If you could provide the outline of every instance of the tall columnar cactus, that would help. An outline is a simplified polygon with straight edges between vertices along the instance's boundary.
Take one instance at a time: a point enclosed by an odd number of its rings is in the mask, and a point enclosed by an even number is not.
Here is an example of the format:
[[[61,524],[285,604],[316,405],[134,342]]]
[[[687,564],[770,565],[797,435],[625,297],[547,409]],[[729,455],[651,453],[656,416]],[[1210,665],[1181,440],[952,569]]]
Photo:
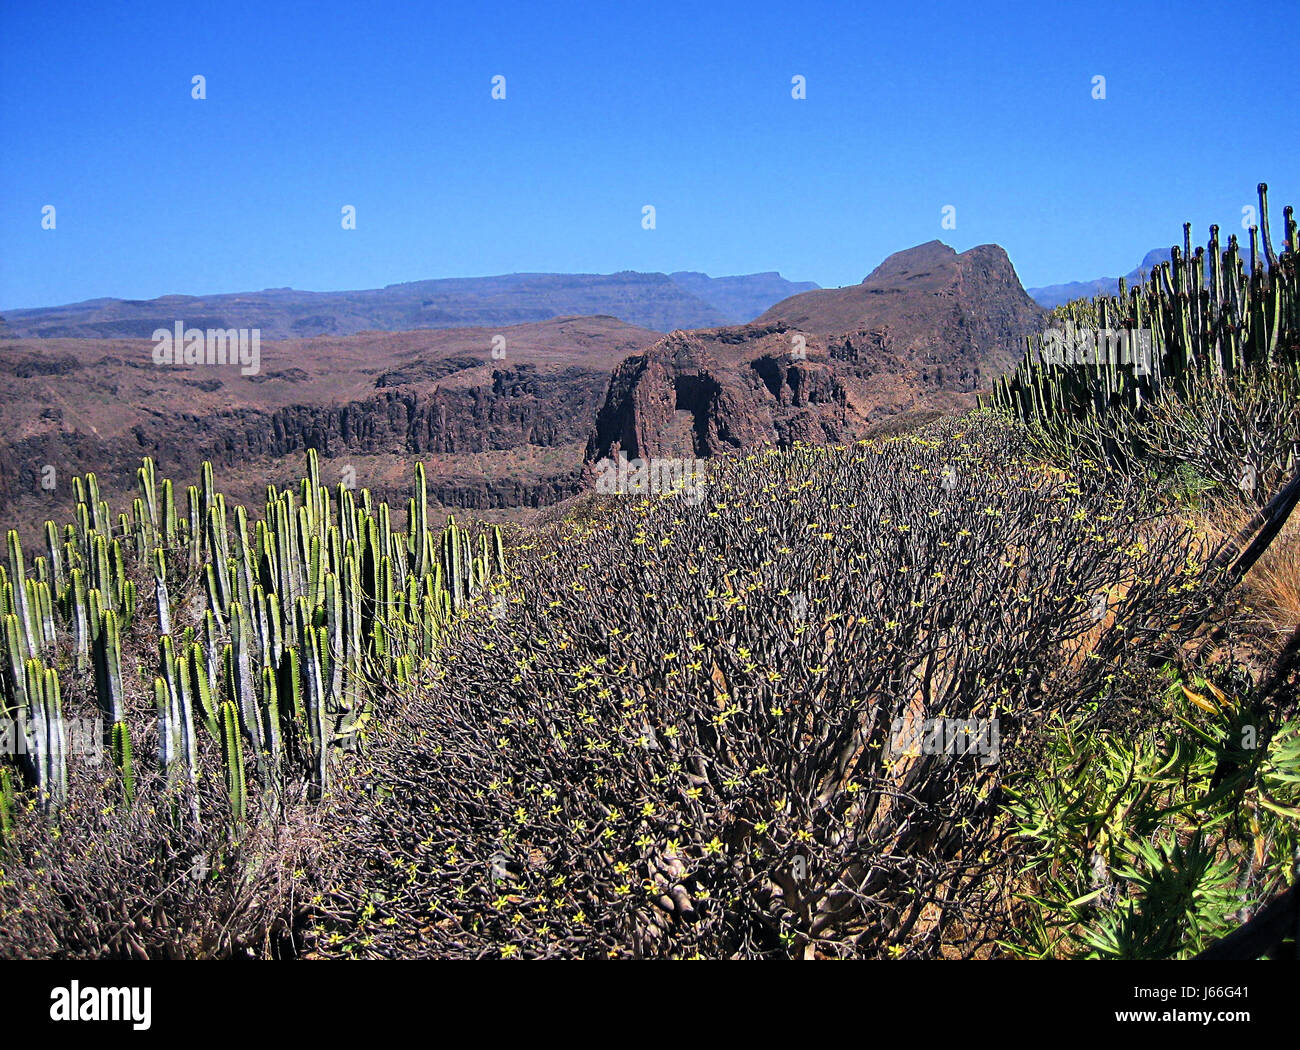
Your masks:
[[[202,501],[199,488],[195,486],[187,486],[187,510],[188,526],[186,538],[189,566],[192,571],[197,571],[202,562],[203,542],[203,524],[204,518],[201,511]]]
[[[237,705],[242,726],[259,756],[264,746],[261,717],[258,707],[253,667],[253,648],[254,644],[251,625],[241,604],[236,602],[231,604],[230,631],[230,674],[231,698]]]
[[[1144,417],[1148,405],[1166,393],[1181,396],[1204,379],[1220,374],[1231,376],[1253,368],[1295,367],[1300,343],[1300,259],[1296,254],[1290,210],[1284,212],[1289,237],[1282,257],[1274,253],[1268,227],[1267,185],[1259,184],[1261,226],[1249,228],[1249,256],[1244,259],[1235,234],[1229,237],[1226,250],[1221,250],[1218,227],[1211,227],[1208,245],[1192,249],[1190,226],[1184,228],[1183,246],[1172,247],[1170,261],[1154,269],[1149,280],[1123,289],[1120,296],[1073,302],[1054,311],[1053,339],[1065,326],[1144,333],[1150,338],[1150,352],[1141,370],[1120,344],[1121,363],[1043,362],[1050,349],[1046,335],[1031,341],[1029,352],[1014,373],[995,384],[991,402],[1021,417],[1051,445],[1082,443],[1088,455],[1113,460],[1142,455],[1141,447],[1120,447],[1102,432],[1107,419]],[[1261,231],[1264,237],[1262,259],[1258,240]]]
[[[161,527],[162,533],[162,544],[166,549],[173,550],[179,545],[179,527],[175,501],[173,483],[171,479],[164,479],[162,487]]]
[[[505,560],[503,536],[501,526],[495,524],[492,528],[493,562],[493,572],[497,575],[505,575]]]
[[[233,819],[241,823],[247,815],[247,790],[245,777],[243,745],[239,724],[239,715],[235,705],[228,701],[221,705],[222,756],[227,791]]]
[[[57,641],[54,614],[54,603],[50,587],[44,580],[30,581],[32,606],[37,618],[36,633],[40,641],[41,650],[46,652],[53,651]]]
[[[155,464],[152,458],[146,456],[137,472],[141,495],[141,502],[144,513],[144,520],[150,528],[145,532],[144,540],[148,544],[157,544],[160,520]]]
[[[36,654],[36,639],[32,630],[32,617],[26,585],[26,570],[20,540],[17,531],[11,530],[7,533],[8,577],[13,592],[12,605],[21,626],[21,634],[19,641],[23,647],[20,651],[23,659]]]
[[[281,698],[281,704],[286,710],[288,718],[295,724],[305,723],[305,711],[302,698],[303,673],[298,648],[289,647],[284,650],[278,667],[277,696]]]
[[[198,712],[213,739],[218,740],[220,735],[218,703],[214,696],[214,675],[210,669],[203,645],[198,642],[191,642],[189,648],[188,657],[182,656],[178,666],[178,672],[188,676],[190,694],[197,702]]]
[[[276,672],[268,666],[262,668],[262,695],[264,699],[261,711],[263,722],[263,737],[267,754],[273,773],[278,773],[282,752],[281,714]],[[274,787],[278,782],[274,776],[271,783]]]
[[[46,547],[46,553],[50,570],[50,582],[55,593],[61,593],[65,585],[63,546],[60,540],[58,531],[53,521],[46,521],[44,527]]]
[[[455,522],[454,516],[449,516],[447,525],[443,535],[443,564],[447,577],[453,611],[459,611],[463,603],[464,581],[462,577],[463,569],[460,531]]]
[[[125,722],[118,722],[113,724],[111,731],[111,748],[114,762],[119,772],[125,804],[129,807],[134,799],[134,768],[133,749],[129,729]]]
[[[411,530],[409,549],[417,574],[422,576],[428,571],[431,558],[431,539],[429,535],[428,518],[427,483],[425,468],[422,463],[417,463],[415,468],[416,476],[415,486],[416,490],[412,503]]]
[[[323,664],[323,650],[326,644],[321,629],[308,626],[303,629],[304,676],[305,680],[304,701],[312,759],[312,781],[313,793],[318,797],[326,790],[328,783],[327,749],[330,739],[322,670]]]
[[[11,773],[8,767],[0,767],[0,848],[8,843],[12,835],[13,821],[16,794]]]
[[[124,693],[121,668],[121,648],[117,614],[111,609],[105,609],[102,613],[94,645],[96,689],[100,708],[109,724],[122,721],[124,716]]]
[[[159,764],[162,771],[171,774],[176,769],[180,735],[176,721],[176,701],[167,682],[161,675],[154,678],[154,700],[158,723],[159,745]],[[162,640],[170,650],[170,639],[165,636]]]
[[[153,570],[155,585],[155,603],[159,626],[159,632],[164,635],[170,635],[172,630],[171,625],[171,613],[167,585],[167,569],[163,548],[154,548],[151,558],[151,566]]]
[[[227,531],[226,506],[210,464],[204,464],[200,485],[188,486],[186,513],[178,518],[171,479],[160,478],[151,459],[142,461],[130,514],[113,515],[92,472],[73,480],[76,520],[62,529],[46,522],[43,547],[30,578],[17,533],[10,532],[0,575],[0,697],[5,715],[20,720],[33,781],[41,784],[46,807],[53,808],[64,796],[61,696],[56,672],[43,663],[62,627],[70,631],[77,669],[93,668],[96,697],[107,723],[127,798],[134,794],[130,735],[126,731],[122,644],[135,616],[149,617],[148,631],[159,638],[154,697],[159,733],[159,764],[171,775],[197,776],[199,721],[222,746],[233,809],[242,816],[247,806],[243,747],[253,747],[262,790],[275,790],[284,763],[306,763],[315,797],[327,790],[331,749],[350,746],[387,684],[408,682],[421,662],[434,655],[444,625],[505,568],[501,530],[473,536],[451,517],[443,531],[429,529],[426,473],[417,465],[408,534],[394,533],[390,508],[366,493],[321,485],[319,457],[312,451],[301,486],[267,490],[265,519],[253,523],[243,507],[233,507],[233,530]],[[206,604],[197,626],[185,622],[188,609],[171,605],[178,585],[188,589],[196,579]],[[137,611],[134,576],[143,567],[153,579],[153,609]]]
[[[252,601],[252,593],[255,576],[252,550],[248,530],[247,511],[239,505],[236,509],[236,544],[235,554],[237,587],[236,592],[238,598],[247,608]]]
[[[67,798],[67,770],[66,765],[67,741],[58,675],[54,668],[46,669],[38,659],[28,659],[26,666],[26,689],[32,714],[31,760],[34,767],[40,805],[47,812],[58,808]]]
[[[233,599],[229,581],[229,557],[223,499],[218,493],[215,505],[209,508],[207,514],[207,532],[209,553],[211,560],[207,566],[207,570],[218,612],[223,613],[228,609]]]

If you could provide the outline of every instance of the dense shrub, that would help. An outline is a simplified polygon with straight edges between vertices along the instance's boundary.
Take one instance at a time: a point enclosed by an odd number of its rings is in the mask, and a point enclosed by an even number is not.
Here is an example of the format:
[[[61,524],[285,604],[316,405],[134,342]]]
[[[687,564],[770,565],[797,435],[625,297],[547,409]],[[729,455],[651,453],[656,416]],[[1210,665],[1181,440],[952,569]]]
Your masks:
[[[1256,368],[1231,378],[1216,372],[1196,379],[1181,397],[1164,397],[1147,406],[1142,414],[1121,413],[1107,420],[1104,429],[1108,437],[1128,447],[1142,447],[1152,465],[1165,474],[1178,474],[1200,480],[1196,487],[1220,500],[1262,507],[1300,470],[1300,362],[1269,368]]]
[[[334,833],[351,875],[327,904],[313,949],[323,954],[479,956],[921,956],[978,950],[1006,907],[1006,840],[997,818],[1003,778],[1016,768],[1018,743],[1050,713],[1141,708],[1150,671],[1211,613],[1217,597],[1203,587],[1210,551],[1154,508],[1135,480],[1086,472],[1074,478],[1030,462],[1015,430],[983,414],[923,434],[843,447],[761,450],[715,463],[700,504],[676,495],[610,497],[585,523],[559,523],[514,553],[510,582],[478,610],[475,626],[453,641],[433,682],[375,723],[364,779],[372,801],[344,815]],[[899,754],[894,730],[940,719],[998,720],[999,755]]]
[[[227,821],[228,803],[219,779],[200,784],[201,807],[206,819],[195,825],[186,792],[168,786],[163,775],[149,771],[136,777],[134,805],[124,806],[119,782],[79,776],[71,782],[69,800],[55,823],[31,807],[17,812],[7,840],[0,848],[0,957],[82,959],[105,958],[219,958],[293,954],[295,923],[308,904],[294,896],[297,885],[320,884],[329,878],[315,807],[294,804],[277,815],[270,806],[256,809],[234,838]]]

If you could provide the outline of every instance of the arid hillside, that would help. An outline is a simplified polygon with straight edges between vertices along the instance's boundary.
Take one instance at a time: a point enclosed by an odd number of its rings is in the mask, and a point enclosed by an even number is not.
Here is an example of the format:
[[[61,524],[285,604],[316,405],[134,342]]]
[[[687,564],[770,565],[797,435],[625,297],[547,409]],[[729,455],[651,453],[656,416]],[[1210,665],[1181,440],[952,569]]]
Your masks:
[[[0,514],[26,530],[67,516],[73,475],[94,470],[108,496],[133,491],[140,457],[152,455],[160,471],[188,485],[206,459],[221,469],[231,495],[258,504],[268,486],[297,477],[306,448],[319,450],[326,478],[387,495],[404,489],[412,458],[428,463],[430,497],[443,509],[463,508],[505,519],[573,496],[584,487],[584,463],[610,456],[705,456],[762,443],[837,442],[962,409],[1007,369],[1044,314],[1025,294],[1003,250],[987,245],[959,254],[937,241],[890,256],[861,285],[791,295],[749,324],[659,332],[606,316],[565,317],[515,325],[273,339],[265,333],[253,375],[236,364],[159,365],[149,338],[2,338],[0,358],[11,381],[0,395]],[[786,283],[775,273],[717,283],[728,312],[742,312]],[[674,275],[704,293],[711,285],[703,274]],[[478,309],[472,296],[448,316]],[[201,317],[185,311],[184,326],[200,328]]]
[[[795,442],[840,441],[913,418],[971,407],[976,394],[1009,369],[1022,351],[1024,337],[1039,330],[1045,313],[1026,295],[1004,250],[991,244],[959,254],[936,240],[890,256],[859,285],[805,292],[780,302],[749,325],[670,334],[641,355],[626,361],[616,370],[586,453],[591,462],[622,452],[629,458],[657,456],[703,456],[764,442],[785,446]]]
[[[300,470],[305,449],[315,446],[325,460],[330,483],[347,480],[380,493],[405,486],[411,458],[428,463],[430,497],[444,505],[482,509],[549,504],[577,492],[580,455],[612,369],[626,356],[648,346],[658,334],[605,317],[587,316],[504,328],[366,334],[264,343],[258,375],[243,375],[239,366],[158,366],[149,340],[6,340],[0,344],[0,360],[10,380],[0,394],[0,509],[8,521],[30,526],[51,517],[62,521],[70,505],[72,476],[93,469],[108,493],[134,489],[134,472],[142,456],[153,456],[160,470],[179,479],[196,479],[201,461],[212,460],[231,479],[230,494],[257,503],[268,484],[287,480]]]

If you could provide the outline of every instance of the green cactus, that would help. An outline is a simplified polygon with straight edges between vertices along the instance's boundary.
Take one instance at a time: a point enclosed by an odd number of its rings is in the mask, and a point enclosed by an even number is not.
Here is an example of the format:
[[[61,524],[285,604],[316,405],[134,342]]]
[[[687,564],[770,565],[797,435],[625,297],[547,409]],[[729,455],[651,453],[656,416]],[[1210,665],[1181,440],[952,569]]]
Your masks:
[[[12,586],[13,599],[12,604],[21,628],[21,636],[19,640],[23,647],[20,651],[23,658],[35,655],[37,648],[35,635],[32,628],[33,621],[26,584],[26,571],[19,535],[14,529],[7,532],[8,568],[8,579]]]
[[[34,768],[40,806],[44,812],[50,812],[62,804],[67,795],[67,775],[66,760],[67,744],[58,674],[53,668],[45,669],[38,659],[28,659],[25,666],[26,690],[31,712],[32,743],[30,759]]]
[[[114,762],[120,774],[124,800],[127,806],[131,805],[134,799],[134,782],[133,751],[129,729],[125,722],[115,722],[111,730],[111,748]]]
[[[104,609],[99,620],[99,626],[94,636],[94,655],[96,688],[99,705],[107,721],[114,724],[123,720],[123,687],[121,669],[121,648],[117,614],[111,609]]]
[[[171,635],[171,616],[170,605],[167,588],[167,571],[164,552],[160,546],[152,551],[151,562],[155,583],[155,602],[159,625],[159,632],[164,635]]]
[[[502,528],[498,525],[493,525],[492,529],[493,559],[493,572],[497,575],[505,575],[505,560]]]
[[[170,688],[163,676],[156,676],[154,680],[154,700],[158,722],[159,744],[159,764],[162,771],[169,774],[175,770],[179,745],[179,731],[176,721],[176,704]],[[170,639],[164,636],[163,641],[170,647]]]
[[[174,496],[173,484],[171,479],[164,479],[162,489],[162,534],[163,546],[169,549],[174,549],[178,544],[178,521]]]
[[[282,752],[281,714],[278,693],[278,683],[275,671],[270,667],[264,667],[261,672],[262,678],[264,703],[262,713],[264,725],[263,737],[266,742],[267,750],[272,769],[278,771]],[[272,778],[273,786],[276,780]]]
[[[15,806],[15,790],[10,770],[6,767],[0,767],[0,847],[6,845],[12,837],[13,817]]]
[[[304,631],[303,650],[304,656],[302,668],[305,687],[302,691],[307,725],[312,771],[312,790],[316,798],[326,789],[326,748],[328,741],[324,693],[321,670],[321,655],[316,635],[319,629],[308,626]]]
[[[247,811],[247,795],[242,738],[239,726],[239,714],[234,703],[227,701],[221,705],[222,755],[227,791],[233,819],[237,822],[244,822]]]
[[[1245,260],[1235,234],[1221,251],[1218,227],[1211,227],[1207,246],[1192,248],[1190,226],[1184,226],[1183,245],[1171,248],[1171,260],[1153,270],[1149,281],[1123,288],[1120,296],[1073,302],[1056,310],[1056,319],[1088,327],[1134,327],[1150,333],[1152,346],[1151,375],[1136,374],[1129,360],[1121,368],[1081,369],[1056,366],[1041,370],[1034,360],[1044,343],[1032,339],[1029,351],[1016,372],[997,383],[988,402],[1022,417],[1049,448],[1072,443],[1091,457],[1112,460],[1142,455],[1141,447],[1103,446],[1097,439],[1105,419],[1127,412],[1140,420],[1145,408],[1166,389],[1179,396],[1207,375],[1220,373],[1231,376],[1253,367],[1273,368],[1284,350],[1294,359],[1296,323],[1296,258],[1291,240],[1292,214],[1284,209],[1289,246],[1281,259],[1273,252],[1268,227],[1266,184],[1259,185],[1261,226],[1250,228],[1249,255]],[[1265,234],[1261,260],[1259,233]]]
[[[204,646],[197,642],[192,642],[189,646],[188,656],[182,656],[178,662],[178,673],[183,673],[187,676],[191,693],[198,701],[198,710],[209,732],[215,741],[220,737],[218,702],[214,698],[213,677],[204,654]]]
[[[258,709],[252,665],[252,630],[242,604],[233,602],[230,609],[231,656],[230,661],[231,698],[237,704],[242,726],[252,742],[257,753],[261,752],[263,745],[260,715]]]
[[[268,486],[265,519],[251,523],[244,507],[233,507],[233,529],[227,532],[225,498],[216,488],[212,465],[205,462],[200,485],[188,485],[186,516],[178,520],[171,479],[160,478],[152,459],[141,460],[130,515],[113,515],[92,472],[73,479],[76,520],[61,530],[50,521],[30,579],[17,533],[9,532],[5,563],[0,566],[0,638],[5,648],[2,703],[23,725],[46,809],[54,809],[65,795],[61,695],[56,672],[39,661],[63,627],[70,631],[77,669],[93,668],[96,699],[108,722],[118,768],[126,764],[125,795],[133,797],[121,646],[137,610],[135,572],[146,564],[153,581],[159,653],[153,687],[159,734],[159,765],[197,778],[196,718],[230,755],[226,715],[233,710],[236,730],[253,747],[263,789],[276,790],[283,762],[306,762],[316,798],[327,790],[330,749],[353,745],[384,682],[406,683],[435,651],[443,625],[505,570],[501,529],[472,536],[451,517],[438,533],[428,527],[427,474],[418,464],[407,537],[393,533],[390,506],[341,486],[334,490],[320,484],[318,455],[310,450],[302,484],[280,490]],[[199,627],[178,628],[172,587],[187,576],[197,577],[206,606]],[[246,783],[232,786],[232,805],[246,811]]]

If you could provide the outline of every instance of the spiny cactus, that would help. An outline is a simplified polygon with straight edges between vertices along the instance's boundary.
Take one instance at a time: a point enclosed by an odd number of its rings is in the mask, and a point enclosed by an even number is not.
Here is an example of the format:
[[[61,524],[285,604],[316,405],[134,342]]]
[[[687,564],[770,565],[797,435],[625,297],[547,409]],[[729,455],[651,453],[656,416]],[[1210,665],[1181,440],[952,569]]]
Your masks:
[[[95,675],[99,705],[108,723],[122,722],[124,713],[124,696],[121,666],[121,648],[117,614],[111,609],[104,609],[98,618],[98,628],[93,626]],[[92,612],[92,622],[96,619]]]
[[[245,777],[243,745],[239,724],[239,714],[235,704],[227,700],[221,706],[222,750],[222,759],[225,772],[226,785],[232,816],[239,823],[245,819],[247,811],[247,793]]]
[[[7,767],[0,766],[0,846],[4,846],[8,841],[11,835],[15,802],[15,792],[13,780],[10,771]]]
[[[290,762],[307,773],[315,796],[329,784],[329,752],[355,744],[374,704],[395,684],[407,683],[435,655],[453,611],[460,613],[504,565],[502,534],[473,536],[452,518],[441,532],[429,529],[427,481],[423,465],[417,465],[407,533],[394,532],[390,507],[340,485],[334,491],[320,483],[319,457],[311,450],[300,485],[282,490],[269,486],[264,518],[254,521],[243,506],[227,506],[210,463],[204,463],[199,484],[186,487],[187,510],[178,516],[171,479],[160,478],[151,459],[142,461],[130,514],[113,515],[92,473],[74,478],[75,521],[61,530],[50,521],[31,577],[17,534],[9,533],[7,557],[0,567],[0,679],[6,712],[34,717],[27,694],[36,688],[45,712],[52,696],[43,667],[39,680],[28,673],[27,662],[53,652],[58,630],[69,630],[77,670],[93,669],[95,699],[116,736],[122,739],[130,706],[124,681],[123,644],[140,618],[159,640],[151,690],[159,732],[158,764],[170,774],[196,780],[201,747],[196,724],[231,754],[223,713],[226,703],[234,709],[241,748],[251,748],[261,790],[274,790]],[[140,572],[153,583],[152,602],[138,610],[135,577]],[[195,623],[193,606],[173,604],[178,594],[195,594],[202,606]]]
[[[1077,446],[1092,458],[1120,462],[1145,455],[1141,436],[1129,426],[1117,435],[1111,423],[1144,419],[1150,405],[1164,396],[1179,398],[1217,376],[1300,366],[1300,262],[1295,251],[1291,213],[1286,211],[1287,247],[1279,258],[1268,235],[1267,185],[1258,186],[1266,268],[1257,257],[1257,228],[1250,227],[1249,261],[1243,264],[1235,235],[1221,253],[1217,226],[1211,226],[1208,246],[1192,251],[1190,223],[1184,226],[1183,246],[1171,248],[1170,261],[1154,269],[1148,281],[1123,288],[1119,296],[1076,301],[1057,308],[1049,332],[1029,339],[1026,356],[1014,373],[995,384],[990,403],[1024,419],[1047,447]],[[1081,337],[1085,356],[1106,358],[1082,363],[1059,360],[1058,340],[1073,333]],[[1136,335],[1150,342],[1135,351],[1131,343]],[[1106,345],[1093,349],[1100,332]]]
[[[56,809],[65,800],[67,793],[67,770],[66,765],[67,741],[58,675],[53,668],[45,668],[38,659],[29,659],[25,665],[26,691],[30,714],[30,734],[27,739],[28,756],[34,772],[40,805],[47,812]]]
[[[166,563],[163,548],[154,548],[151,560],[155,583],[155,601],[160,633],[167,635],[171,635],[171,614],[166,581],[167,573]]]
[[[113,759],[121,780],[124,802],[128,807],[134,800],[134,765],[133,750],[129,728],[124,721],[113,724],[111,731],[111,747]]]

